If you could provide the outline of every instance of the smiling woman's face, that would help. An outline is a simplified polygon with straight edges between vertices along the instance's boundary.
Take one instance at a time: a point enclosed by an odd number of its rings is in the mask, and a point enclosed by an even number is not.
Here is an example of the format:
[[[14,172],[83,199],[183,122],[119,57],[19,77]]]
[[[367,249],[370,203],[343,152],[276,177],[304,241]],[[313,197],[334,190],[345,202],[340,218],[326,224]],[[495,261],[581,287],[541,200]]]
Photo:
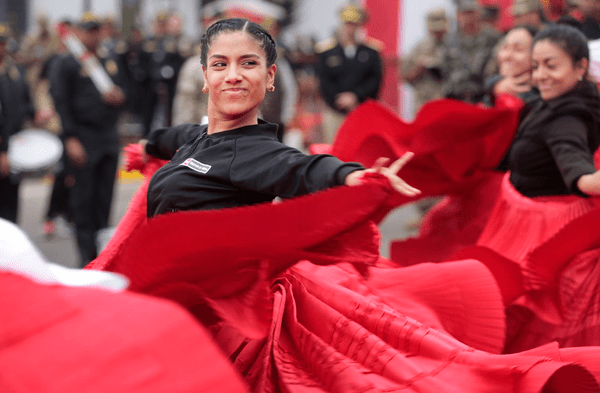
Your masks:
[[[204,72],[205,82],[209,92],[209,100],[208,111],[209,117],[224,120],[234,120],[240,118],[253,118],[257,116],[259,106],[265,96],[267,88],[273,85],[276,69],[275,65],[268,66],[265,52],[256,39],[251,35],[242,31],[225,31],[214,37],[207,54],[207,63]]]
[[[517,28],[510,31],[503,40],[498,53],[497,59],[501,76],[516,76],[531,71],[531,50],[533,38],[525,28]]]
[[[584,77],[587,69],[587,60],[583,59],[574,65],[570,55],[557,45],[548,40],[537,41],[533,48],[532,61],[533,72],[532,73],[533,84],[539,89],[542,99],[549,100],[560,96],[573,89],[578,82]]]

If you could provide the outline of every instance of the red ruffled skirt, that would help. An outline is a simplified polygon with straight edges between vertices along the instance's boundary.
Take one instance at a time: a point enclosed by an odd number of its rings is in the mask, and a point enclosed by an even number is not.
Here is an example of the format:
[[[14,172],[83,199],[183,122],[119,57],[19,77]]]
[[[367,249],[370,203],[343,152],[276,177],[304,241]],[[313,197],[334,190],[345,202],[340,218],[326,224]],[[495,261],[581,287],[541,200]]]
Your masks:
[[[513,352],[529,349],[556,340],[561,347],[589,345],[600,345],[600,250],[599,245],[600,233],[596,218],[599,214],[598,200],[594,198],[582,198],[574,196],[563,196],[528,198],[517,192],[505,175],[501,192],[487,226],[478,241],[478,245],[488,247],[518,265],[522,274],[522,282],[526,293],[514,301],[507,309],[508,322],[508,334],[506,351]],[[500,286],[510,284],[501,282]]]
[[[378,235],[375,224],[389,208],[389,200],[396,197],[386,180],[373,176],[360,186],[338,188],[280,203],[216,211],[180,212],[145,220],[145,188],[141,188],[123,222],[124,230],[118,231],[100,257],[89,267],[123,273],[131,280],[131,290],[172,300],[185,307],[213,333],[215,341],[245,379],[251,391],[326,392],[430,392],[449,391],[472,392],[538,392],[547,386],[559,392],[598,392],[600,346],[565,352],[553,344],[515,355],[501,355],[505,329],[502,295],[493,274],[479,261],[472,260],[398,268],[391,262],[378,257]]]

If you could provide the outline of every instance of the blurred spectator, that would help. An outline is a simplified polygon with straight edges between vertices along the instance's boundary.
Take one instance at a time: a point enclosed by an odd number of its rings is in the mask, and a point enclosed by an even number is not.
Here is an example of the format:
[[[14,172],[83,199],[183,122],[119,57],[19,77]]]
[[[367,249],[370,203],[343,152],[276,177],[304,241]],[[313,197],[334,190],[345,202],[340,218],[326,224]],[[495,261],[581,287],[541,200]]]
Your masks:
[[[493,51],[500,38],[499,34],[486,29],[482,29],[481,22],[481,7],[476,0],[458,0],[457,7],[457,20],[458,30],[447,38],[442,65],[442,74],[445,79],[444,94],[447,98],[452,98],[471,103],[477,103],[483,98],[484,94],[483,84],[486,77],[486,69],[490,69],[489,63],[494,62]]]
[[[313,74],[318,60],[318,56],[315,52],[316,40],[314,36],[296,35],[294,44],[289,53],[288,57],[293,70],[296,71],[301,70]]]
[[[542,8],[538,0],[514,0],[511,9],[515,26],[528,25],[532,26],[539,30],[543,28],[546,23]]]
[[[69,196],[70,190],[74,183],[74,177],[68,170],[66,151],[63,148],[63,154],[57,165],[55,170],[52,188],[44,221],[43,230],[46,237],[49,238],[55,234],[56,229],[56,225],[55,221],[60,217],[68,223],[72,223],[72,217],[69,206]],[[46,100],[43,104],[43,110],[48,110],[48,119],[45,124],[45,128],[59,135],[64,146],[64,139],[62,133],[62,125],[60,121],[60,117],[56,111],[53,94],[56,87],[56,79],[63,59],[67,54],[67,50],[64,44],[60,41],[57,53],[50,58],[45,64],[40,77],[40,82],[44,87],[47,92]],[[70,26],[70,22],[64,21],[60,23]]]
[[[554,22],[557,24],[564,24],[569,25],[578,29],[578,30],[583,32],[583,26],[582,22],[572,15],[570,14],[566,14],[561,16]]]
[[[500,15],[500,8],[496,5],[489,4],[483,6],[481,16],[482,27],[485,29],[489,29],[497,33],[502,33],[499,27]]]
[[[582,0],[566,0],[566,4],[567,8],[566,15],[574,17],[577,20],[581,22],[584,20],[584,16],[581,10],[580,4]]]
[[[600,0],[580,0],[579,7],[583,16],[582,29],[588,40],[595,40],[600,38]]]
[[[323,113],[327,106],[322,97],[319,90],[319,83],[317,77],[311,72],[302,69],[295,72],[298,85],[298,101],[294,117],[289,125],[289,129],[295,132],[300,132],[301,146],[294,146],[301,150],[308,151],[311,144],[324,143],[323,128]],[[287,141],[285,137],[284,142],[289,145],[293,145]]]
[[[371,39],[361,40],[358,36],[361,28],[367,20],[366,11],[356,5],[350,4],[341,8],[339,16],[342,23],[335,36],[316,45],[316,51],[319,55],[317,70],[320,81],[320,88],[325,100],[329,106],[325,113],[324,126],[325,143],[332,143],[339,127],[348,113],[361,103],[370,98],[377,99],[382,79],[382,62],[380,56],[381,42]]]
[[[101,41],[100,45],[99,50],[104,52],[103,57],[109,56],[114,54],[117,46],[119,42],[119,32],[116,26],[116,22],[113,16],[107,15],[102,20],[100,30]]]
[[[120,149],[119,138],[116,127],[121,108],[125,102],[125,96],[121,87],[123,83],[123,73],[115,59],[99,57],[97,52],[100,42],[100,23],[95,15],[87,13],[82,17],[79,27],[78,34],[82,43],[91,54],[97,56],[100,64],[115,84],[111,90],[105,93],[101,93],[88,74],[93,71],[82,67],[73,55],[65,56],[61,62],[55,83],[56,89],[52,87],[56,108],[61,118],[65,146],[69,164],[75,180],[70,197],[71,211],[75,225],[78,250],[82,267],[97,257],[96,237],[99,231],[107,227],[109,218]]]
[[[177,86],[173,104],[173,125],[178,125],[186,123],[194,123],[201,124],[203,117],[207,115],[208,96],[201,91],[204,85],[204,77],[201,62],[200,53],[187,59],[184,63],[178,77]]]
[[[11,169],[8,157],[8,148],[9,138],[20,130],[27,119],[33,118],[34,111],[24,73],[7,55],[7,42],[12,35],[11,30],[7,25],[0,24],[0,152],[0,217],[15,223],[17,222],[18,208],[18,196],[20,181],[19,177],[11,173]]]
[[[129,113],[131,122],[138,123],[143,123],[144,119],[147,114],[146,104],[149,100],[150,79],[147,67],[148,60],[146,54],[142,49],[143,39],[143,35],[140,29],[136,26],[132,26],[128,32],[128,36],[126,41],[121,41],[117,44],[116,53],[116,59],[124,73],[125,79],[125,88],[127,99],[127,110]],[[139,134],[143,134],[142,130]]]
[[[263,23],[263,25],[275,41],[277,45],[277,57],[276,61],[277,71],[275,76],[274,91],[267,92],[266,96],[260,106],[260,116],[263,120],[280,125],[279,126],[277,137],[282,142],[286,128],[294,117],[298,98],[298,87],[295,75],[288,59],[288,50],[280,41],[281,24],[277,21],[270,23]]]
[[[151,129],[172,125],[172,110],[178,74],[186,58],[180,52],[178,45],[176,30],[170,31],[169,21],[170,15],[166,11],[161,11],[156,14],[155,23],[155,34],[145,40],[142,46],[142,52],[140,57],[148,74],[149,80],[149,89],[144,101],[144,135],[148,134]]]
[[[46,63],[52,56],[56,54],[59,48],[59,39],[50,28],[47,16],[43,15],[39,15],[37,19],[37,29],[35,33],[29,36],[24,39],[18,55],[21,64],[26,70],[26,80],[32,95],[32,99],[34,106],[40,110],[37,117],[41,116],[40,122],[47,123],[52,115],[51,111],[52,107],[49,103],[48,88],[48,83],[41,80],[41,73]],[[53,124],[48,124],[54,132],[58,132],[56,122]]]
[[[203,124],[203,116],[207,116],[208,104],[208,95],[202,92],[204,84],[204,78],[201,60],[200,46],[196,44],[193,48],[193,55],[185,60],[178,76],[175,95],[173,105],[173,118],[172,125],[178,125],[188,123]],[[205,13],[202,25],[202,31],[221,18],[221,14],[211,14],[209,18]]]
[[[444,84],[441,70],[442,66],[444,42],[448,27],[448,22],[445,10],[441,8],[430,11],[427,15],[427,22],[428,36],[419,42],[417,44],[402,61],[402,78],[413,86],[415,91],[415,98],[414,103],[416,113],[425,102],[442,97]]]

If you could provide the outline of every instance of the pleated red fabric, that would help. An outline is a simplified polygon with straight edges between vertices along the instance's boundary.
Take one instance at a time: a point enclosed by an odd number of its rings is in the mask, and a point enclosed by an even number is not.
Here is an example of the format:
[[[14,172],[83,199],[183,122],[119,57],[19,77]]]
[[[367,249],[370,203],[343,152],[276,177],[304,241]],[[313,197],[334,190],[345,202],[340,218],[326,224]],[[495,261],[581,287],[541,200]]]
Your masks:
[[[462,249],[476,244],[490,217],[502,183],[503,174],[491,172],[486,176],[482,176],[481,180],[460,192],[447,195],[427,212],[421,222],[417,236],[390,242],[390,258],[400,264],[404,266],[425,262],[437,262],[446,261]]]
[[[600,217],[600,199],[565,196],[528,198],[518,193],[505,175],[500,195],[488,224],[478,241],[479,245],[492,249],[520,267],[524,294],[514,300],[508,310],[509,326],[506,351],[515,352],[531,348],[552,341],[558,342],[562,347],[592,345],[600,345],[600,233],[597,228]],[[506,280],[499,285],[514,285]]]
[[[550,386],[561,392],[600,392],[596,379],[582,364],[564,362],[556,345],[546,346],[527,353],[500,355],[504,338],[503,296],[491,271],[478,261],[472,260],[398,268],[378,256],[378,232],[374,224],[395,198],[386,180],[377,175],[367,178],[361,186],[337,188],[280,203],[214,211],[180,212],[145,220],[130,233],[123,233],[109,245],[106,256],[95,261],[90,267],[119,272],[130,278],[132,290],[173,300],[184,306],[213,333],[215,341],[245,379],[252,391],[327,392],[385,392],[398,390],[420,392],[538,392]],[[600,347],[586,351],[579,361],[595,362],[600,356]]]
[[[376,102],[370,101],[360,106],[346,118],[329,152],[346,161],[358,161],[369,167],[379,157],[397,158],[407,151],[415,152],[415,157],[402,169],[401,178],[422,191],[421,197],[444,194],[444,199],[433,208],[424,219],[418,236],[390,243],[390,257],[403,266],[423,262],[437,262],[446,260],[462,247],[475,244],[487,222],[499,191],[502,176],[494,170],[510,145],[517,129],[519,112],[523,101],[508,95],[501,95],[494,108],[473,105],[454,100],[437,100],[425,104],[411,123],[405,122],[394,113]]]
[[[115,293],[97,289],[41,284],[14,273],[0,272],[0,391],[14,393],[83,393],[100,393],[229,392],[236,393],[249,391],[242,379],[223,355],[206,330],[179,306],[167,301],[129,292]]]
[[[594,209],[598,203],[595,198],[583,198],[576,196],[562,196],[529,198],[522,195],[510,184],[509,174],[505,174],[502,185],[501,192],[487,225],[477,243],[486,246],[515,261],[524,261],[527,254],[549,239],[563,228],[568,223]]]

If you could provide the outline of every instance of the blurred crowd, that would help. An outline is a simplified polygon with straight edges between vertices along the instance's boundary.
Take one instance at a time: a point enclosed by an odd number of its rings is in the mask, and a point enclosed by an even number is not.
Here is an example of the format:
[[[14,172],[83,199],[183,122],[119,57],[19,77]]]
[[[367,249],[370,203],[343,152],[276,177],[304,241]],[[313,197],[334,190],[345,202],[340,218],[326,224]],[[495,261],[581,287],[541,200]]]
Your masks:
[[[511,87],[510,92],[515,93],[519,90],[530,90],[530,73],[525,70],[509,70],[508,64],[514,63],[514,56],[528,58],[530,54],[531,37],[538,31],[550,24],[559,23],[568,24],[581,30],[590,41],[600,38],[600,2],[593,0],[569,0],[545,2],[538,0],[513,0],[509,7],[503,9],[490,2],[478,2],[474,0],[456,0],[456,19],[451,18],[443,8],[432,9],[427,13],[426,21],[428,36],[419,41],[402,59],[400,74],[405,82],[409,83],[414,89],[414,103],[415,113],[425,102],[439,98],[453,98],[472,103],[484,102],[490,104],[489,98],[497,82],[508,77],[520,77]],[[526,27],[529,31],[529,41],[523,40],[509,44],[506,39],[507,33],[517,27]]]

